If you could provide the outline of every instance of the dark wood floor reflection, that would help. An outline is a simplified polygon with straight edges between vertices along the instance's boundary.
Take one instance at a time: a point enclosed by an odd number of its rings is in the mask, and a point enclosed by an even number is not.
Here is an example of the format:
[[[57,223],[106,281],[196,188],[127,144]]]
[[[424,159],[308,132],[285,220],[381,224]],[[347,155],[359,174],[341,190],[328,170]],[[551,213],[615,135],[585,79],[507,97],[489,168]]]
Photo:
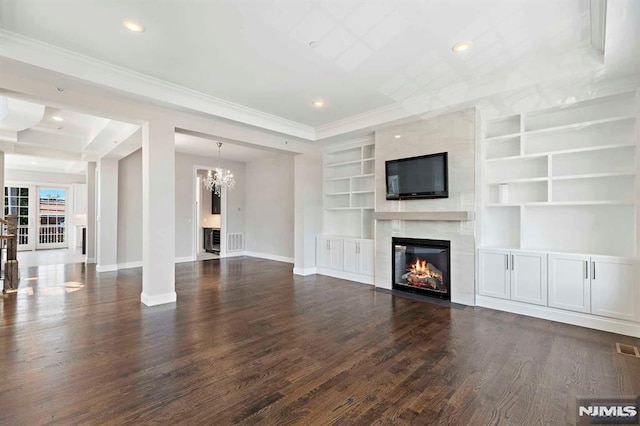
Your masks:
[[[369,286],[318,276],[294,277],[288,264],[248,258],[180,264],[176,267],[178,303],[150,308],[140,305],[141,269],[99,274],[81,264],[23,269],[20,294],[3,297],[0,315],[0,424],[84,423],[249,424],[465,424],[575,424],[576,396],[640,395],[640,360],[615,354],[615,341],[638,345],[640,340],[481,308],[452,309],[374,292]]]

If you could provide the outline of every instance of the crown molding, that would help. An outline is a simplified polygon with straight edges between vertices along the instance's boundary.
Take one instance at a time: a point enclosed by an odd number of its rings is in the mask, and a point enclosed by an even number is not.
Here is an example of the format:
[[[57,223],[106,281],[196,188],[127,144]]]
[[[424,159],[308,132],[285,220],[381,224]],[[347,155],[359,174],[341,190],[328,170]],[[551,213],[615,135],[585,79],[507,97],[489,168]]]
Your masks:
[[[208,114],[283,134],[308,140],[315,140],[315,128],[237,104],[118,66],[1,29],[0,30],[0,55],[15,60],[64,74],[107,87],[127,92],[157,101]]]

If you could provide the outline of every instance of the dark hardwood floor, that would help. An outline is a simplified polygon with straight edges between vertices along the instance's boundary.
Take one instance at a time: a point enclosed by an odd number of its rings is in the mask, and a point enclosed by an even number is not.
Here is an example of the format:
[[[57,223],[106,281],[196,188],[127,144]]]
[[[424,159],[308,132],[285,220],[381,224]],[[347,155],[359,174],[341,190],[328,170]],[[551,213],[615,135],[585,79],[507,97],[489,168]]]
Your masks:
[[[615,354],[615,342],[640,345],[637,339],[480,308],[455,309],[374,292],[370,286],[320,276],[294,277],[288,264],[249,258],[234,258],[227,260],[180,264],[176,267],[177,304],[148,308],[140,304],[141,269],[99,274],[82,264],[22,269],[21,292],[2,299],[0,334],[0,424],[147,424],[394,424],[575,424],[576,396],[624,396],[640,394],[640,359]]]

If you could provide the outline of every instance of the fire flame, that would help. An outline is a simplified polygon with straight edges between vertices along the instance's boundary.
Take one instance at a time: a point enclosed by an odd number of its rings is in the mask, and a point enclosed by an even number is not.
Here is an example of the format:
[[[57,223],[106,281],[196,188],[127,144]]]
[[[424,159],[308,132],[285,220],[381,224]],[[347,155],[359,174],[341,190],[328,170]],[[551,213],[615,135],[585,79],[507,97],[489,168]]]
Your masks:
[[[431,270],[428,262],[424,260],[416,259],[416,261],[410,265],[407,269],[407,271],[412,273],[418,278],[427,278],[431,277],[440,276],[436,272]]]

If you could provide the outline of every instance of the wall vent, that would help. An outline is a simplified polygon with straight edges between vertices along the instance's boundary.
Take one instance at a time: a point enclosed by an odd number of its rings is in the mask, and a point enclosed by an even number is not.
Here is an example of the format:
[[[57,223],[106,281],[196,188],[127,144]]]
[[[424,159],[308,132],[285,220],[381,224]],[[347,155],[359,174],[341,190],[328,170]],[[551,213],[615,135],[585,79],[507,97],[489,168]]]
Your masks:
[[[240,251],[244,250],[244,242],[243,233],[228,233],[227,236],[227,251]]]

